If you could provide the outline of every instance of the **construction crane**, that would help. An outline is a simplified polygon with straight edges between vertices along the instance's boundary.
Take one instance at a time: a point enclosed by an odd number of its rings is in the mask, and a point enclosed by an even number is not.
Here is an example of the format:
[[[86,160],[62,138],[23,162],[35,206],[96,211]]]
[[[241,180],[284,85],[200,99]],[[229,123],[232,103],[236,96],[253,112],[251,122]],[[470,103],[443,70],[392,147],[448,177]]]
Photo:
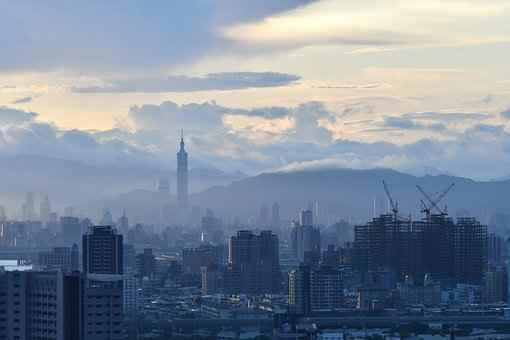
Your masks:
[[[439,196],[434,200],[430,197],[420,185],[416,185],[417,188],[430,204],[428,207],[423,200],[421,200],[422,206],[425,208],[421,211],[426,212],[427,216],[430,216],[431,211],[434,207],[440,214],[445,215],[447,214],[446,209],[441,209],[438,205],[441,201],[455,185],[455,183],[453,183],[441,192]]]
[[[393,213],[395,217],[395,219],[397,219],[398,211],[398,202],[393,200],[393,199],[389,190],[386,182],[384,180],[382,181],[384,188],[385,192],[390,203],[392,210]]]

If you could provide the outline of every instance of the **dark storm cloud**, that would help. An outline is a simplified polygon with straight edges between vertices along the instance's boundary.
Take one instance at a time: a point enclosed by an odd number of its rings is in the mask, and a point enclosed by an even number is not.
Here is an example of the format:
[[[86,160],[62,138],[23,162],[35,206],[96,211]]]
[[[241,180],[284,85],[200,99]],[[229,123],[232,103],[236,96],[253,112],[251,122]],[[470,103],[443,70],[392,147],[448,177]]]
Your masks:
[[[217,90],[221,91],[253,88],[276,87],[284,86],[292,84],[299,80],[299,76],[281,73],[269,72],[227,72],[210,74],[203,77],[175,76],[171,76],[163,78],[151,77],[153,78],[142,78],[123,80],[117,80],[109,81],[107,85],[82,87],[73,87],[71,91],[79,93],[100,93],[153,92],[183,92],[206,91]]]

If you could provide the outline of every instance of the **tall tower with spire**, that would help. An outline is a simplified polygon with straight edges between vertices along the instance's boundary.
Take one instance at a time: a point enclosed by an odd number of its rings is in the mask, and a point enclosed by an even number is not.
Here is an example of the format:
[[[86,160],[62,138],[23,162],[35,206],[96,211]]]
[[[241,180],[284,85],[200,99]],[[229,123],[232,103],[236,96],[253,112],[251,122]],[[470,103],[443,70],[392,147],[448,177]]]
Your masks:
[[[185,149],[183,131],[181,128],[181,135],[180,148],[177,154],[177,196],[179,208],[183,209],[187,208],[188,204],[188,154]]]

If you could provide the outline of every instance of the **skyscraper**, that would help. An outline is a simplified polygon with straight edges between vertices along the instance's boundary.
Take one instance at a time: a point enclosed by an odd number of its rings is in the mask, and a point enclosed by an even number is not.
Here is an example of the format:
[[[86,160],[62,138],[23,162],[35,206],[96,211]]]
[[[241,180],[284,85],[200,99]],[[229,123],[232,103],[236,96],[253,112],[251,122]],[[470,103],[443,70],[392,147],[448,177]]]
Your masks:
[[[177,154],[177,196],[179,208],[183,209],[187,208],[188,204],[188,154],[185,149],[183,134],[182,129],[181,132],[180,150]]]
[[[280,293],[280,283],[279,246],[278,237],[270,231],[261,231],[258,236],[251,231],[238,231],[236,236],[231,237],[229,245],[229,261],[225,279],[226,291],[229,293],[240,294],[269,294]]]
[[[43,223],[45,223],[49,222],[49,220],[51,212],[51,204],[48,196],[45,196],[45,198],[40,204],[40,218]]]
[[[79,273],[64,273],[60,271],[41,272],[23,271],[2,271],[0,275],[0,325],[0,339],[43,339],[66,340],[94,339],[90,337],[82,338],[80,332],[81,278]]]
[[[28,192],[27,195],[26,201],[22,206],[22,216],[25,221],[31,221],[36,219],[35,206],[35,194],[32,192]]]
[[[310,264],[318,264],[321,255],[320,238],[320,230],[314,227],[313,212],[310,210],[302,210],[300,217],[300,223],[294,227],[291,233],[291,242],[293,254],[296,260]]]
[[[83,235],[83,270],[85,278],[83,301],[83,330],[84,338],[88,340],[112,340],[123,339],[122,319],[123,307],[123,238],[112,226],[91,226],[87,234]]]
[[[118,234],[116,230],[110,226],[92,226],[89,230],[87,234],[83,235],[83,272],[86,274],[107,274],[112,275],[123,274],[123,239],[122,235]]]

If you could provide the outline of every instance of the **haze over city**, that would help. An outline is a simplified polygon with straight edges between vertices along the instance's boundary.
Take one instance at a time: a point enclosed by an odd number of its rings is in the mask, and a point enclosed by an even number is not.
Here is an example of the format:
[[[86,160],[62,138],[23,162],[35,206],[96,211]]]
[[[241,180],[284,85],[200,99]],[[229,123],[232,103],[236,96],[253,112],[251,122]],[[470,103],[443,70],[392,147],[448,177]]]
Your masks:
[[[0,329],[0,339],[104,340],[175,339],[279,339],[358,340],[398,339],[435,340],[510,337],[510,89],[510,0],[302,0],[68,1],[0,0]]]

